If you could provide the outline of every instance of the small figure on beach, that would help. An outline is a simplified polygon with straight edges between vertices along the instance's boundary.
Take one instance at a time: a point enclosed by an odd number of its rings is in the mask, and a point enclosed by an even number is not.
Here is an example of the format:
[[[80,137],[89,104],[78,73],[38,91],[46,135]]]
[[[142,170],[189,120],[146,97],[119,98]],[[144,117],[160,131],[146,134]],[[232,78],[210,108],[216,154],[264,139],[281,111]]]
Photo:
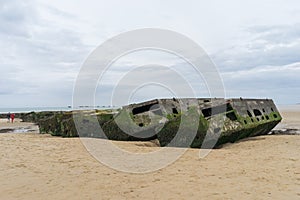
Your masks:
[[[11,122],[13,123],[15,116],[15,114],[13,112],[11,115],[10,113]]]
[[[10,111],[7,115],[7,120],[9,121],[7,121],[9,124],[10,120],[10,114],[11,116]]]

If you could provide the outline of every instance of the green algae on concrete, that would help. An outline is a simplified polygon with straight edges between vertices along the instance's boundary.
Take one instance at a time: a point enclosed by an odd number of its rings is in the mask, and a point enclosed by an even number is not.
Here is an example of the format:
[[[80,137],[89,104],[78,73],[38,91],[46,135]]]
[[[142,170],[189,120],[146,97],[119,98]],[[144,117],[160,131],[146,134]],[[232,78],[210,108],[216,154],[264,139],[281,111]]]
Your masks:
[[[199,148],[203,147],[203,141],[209,139],[213,141],[217,139],[216,147],[228,142],[235,142],[243,138],[267,134],[282,120],[281,116],[272,100],[266,99],[216,99],[213,101],[210,99],[176,99],[158,99],[136,104],[125,106],[121,109],[117,110],[97,110],[65,112],[33,112],[21,115],[23,120],[37,123],[39,125],[40,133],[48,133],[54,136],[71,137],[88,137],[127,141],[158,139],[161,146],[187,147]]]

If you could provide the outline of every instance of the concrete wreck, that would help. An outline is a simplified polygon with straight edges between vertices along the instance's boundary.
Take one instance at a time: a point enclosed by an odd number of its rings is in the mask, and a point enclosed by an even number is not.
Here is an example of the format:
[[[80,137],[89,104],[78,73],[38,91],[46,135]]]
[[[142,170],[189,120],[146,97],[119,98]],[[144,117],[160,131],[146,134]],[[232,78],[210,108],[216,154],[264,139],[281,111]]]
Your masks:
[[[151,124],[152,119],[156,116],[161,116],[160,122],[164,121],[164,127],[155,135],[162,146],[168,145],[175,135],[182,119],[182,115],[188,114],[192,116],[187,118],[187,127],[183,127],[185,132],[177,141],[174,141],[174,146],[185,146],[190,137],[189,135],[190,123],[196,116],[198,120],[196,133],[194,138],[190,145],[190,147],[200,148],[206,135],[211,134],[211,140],[218,139],[216,146],[229,142],[234,142],[242,138],[267,134],[282,120],[281,116],[273,101],[269,99],[227,99],[229,100],[221,99],[190,98],[174,99],[157,99],[137,104],[128,105],[122,108],[128,111],[132,116],[133,121],[139,126],[157,127],[159,124]]]
[[[198,148],[205,148],[204,140],[208,144],[212,143],[216,147],[225,143],[238,141],[243,138],[267,134],[282,120],[280,113],[271,99],[237,99],[183,98],[172,98],[168,99],[156,99],[140,103],[127,105],[117,110],[76,111],[70,112],[50,112],[31,113],[23,116],[24,120],[30,121],[30,115],[39,126],[41,133],[49,133],[53,135],[67,137],[72,137],[76,136],[102,138],[113,140],[132,141],[151,140],[158,139],[161,146],[189,147]]]

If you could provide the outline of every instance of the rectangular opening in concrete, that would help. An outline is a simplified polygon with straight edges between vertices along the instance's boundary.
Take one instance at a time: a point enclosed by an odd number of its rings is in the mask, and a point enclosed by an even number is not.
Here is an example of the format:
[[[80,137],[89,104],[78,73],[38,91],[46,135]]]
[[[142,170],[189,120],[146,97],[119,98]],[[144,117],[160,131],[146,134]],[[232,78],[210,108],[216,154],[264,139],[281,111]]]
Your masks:
[[[160,107],[158,103],[151,103],[153,104],[148,104],[146,105],[134,108],[133,109],[132,111],[133,115],[134,115],[146,112],[152,110],[159,109]]]
[[[213,107],[202,109],[202,112],[205,118],[210,117],[213,115],[215,115],[231,111],[232,110],[233,110],[232,106],[229,104],[225,104],[221,105]]]

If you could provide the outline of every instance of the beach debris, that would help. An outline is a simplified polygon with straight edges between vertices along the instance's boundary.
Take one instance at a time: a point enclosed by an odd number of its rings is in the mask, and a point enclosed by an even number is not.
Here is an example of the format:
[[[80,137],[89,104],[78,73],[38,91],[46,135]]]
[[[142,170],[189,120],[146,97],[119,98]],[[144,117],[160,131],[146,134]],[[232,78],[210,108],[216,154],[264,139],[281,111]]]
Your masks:
[[[0,133],[8,133],[13,131],[15,129],[9,128],[2,128],[1,130],[0,128]]]
[[[35,130],[30,126],[27,127],[21,127],[5,128],[0,128],[0,133],[24,133],[37,131]]]
[[[283,129],[276,129],[271,131],[270,134],[273,135],[300,135],[300,130],[295,128],[287,128]]]

